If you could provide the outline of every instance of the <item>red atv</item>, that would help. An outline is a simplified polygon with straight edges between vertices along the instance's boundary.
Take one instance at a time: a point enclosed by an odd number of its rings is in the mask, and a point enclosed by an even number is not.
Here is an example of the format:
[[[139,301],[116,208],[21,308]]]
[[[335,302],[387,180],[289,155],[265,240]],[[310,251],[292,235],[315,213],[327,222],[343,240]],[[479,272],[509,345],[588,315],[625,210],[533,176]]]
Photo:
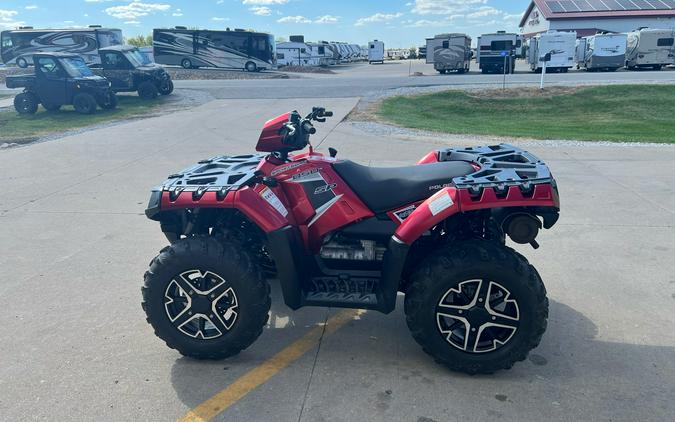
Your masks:
[[[548,302],[540,276],[524,257],[505,245],[507,234],[514,242],[539,247],[535,240],[541,228],[551,229],[559,217],[559,199],[556,183],[546,165],[532,154],[508,145],[432,151],[414,166],[393,168],[370,167],[336,158],[337,151],[331,148],[329,158],[314,151],[292,154],[309,146],[309,137],[316,132],[312,121],[322,122],[333,113],[317,107],[304,119],[296,110],[266,122],[256,148],[264,154],[214,157],[172,176],[152,192],[146,216],[158,222],[170,242],[151,263],[143,288],[143,308],[157,335],[184,355],[202,359],[227,358],[250,346],[262,332],[270,309],[270,289],[266,278],[278,278],[286,305],[295,310],[305,306],[357,308],[390,313],[395,309],[398,291],[405,294],[405,315],[413,336],[428,354],[451,369],[474,374],[509,368],[538,344],[547,326]]]

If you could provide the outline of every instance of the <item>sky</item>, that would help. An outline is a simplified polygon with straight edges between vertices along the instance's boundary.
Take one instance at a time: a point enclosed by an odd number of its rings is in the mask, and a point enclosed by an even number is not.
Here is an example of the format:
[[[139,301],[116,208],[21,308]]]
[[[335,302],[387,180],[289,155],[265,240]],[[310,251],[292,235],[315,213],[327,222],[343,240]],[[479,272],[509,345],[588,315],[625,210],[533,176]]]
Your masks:
[[[82,27],[93,24],[122,29],[125,36],[146,35],[157,27],[172,27],[177,25],[210,29],[241,28],[267,32],[288,39],[289,35],[304,35],[307,41],[341,41],[363,45],[374,39],[383,40],[387,48],[399,48],[423,45],[425,38],[446,32],[465,32],[475,39],[478,35],[499,30],[517,31],[519,21],[530,1],[524,0],[333,0],[29,0],[0,0],[0,29],[10,29],[26,25],[38,28],[59,28]]]

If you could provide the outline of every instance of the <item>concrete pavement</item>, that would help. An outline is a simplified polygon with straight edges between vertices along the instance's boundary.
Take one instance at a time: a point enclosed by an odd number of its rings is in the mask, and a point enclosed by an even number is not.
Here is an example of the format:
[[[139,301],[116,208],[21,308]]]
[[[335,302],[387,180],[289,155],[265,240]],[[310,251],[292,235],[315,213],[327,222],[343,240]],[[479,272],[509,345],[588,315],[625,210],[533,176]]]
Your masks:
[[[282,304],[278,288],[273,281],[273,307],[269,326],[255,344],[235,358],[219,362],[198,362],[183,358],[155,338],[139,306],[141,278],[149,261],[166,242],[157,225],[142,216],[150,188],[169,174],[203,158],[219,154],[251,152],[264,120],[291,109],[307,110],[317,102],[308,98],[283,100],[223,100],[170,115],[108,127],[49,142],[0,152],[0,177],[4,190],[0,200],[0,296],[4,305],[0,311],[0,412],[6,420],[175,420],[333,315],[333,310],[307,308],[293,313]],[[560,224],[540,236],[541,249],[519,248],[540,271],[552,300],[549,328],[541,344],[526,361],[492,376],[470,377],[446,371],[423,353],[407,332],[401,305],[391,316],[369,312],[322,340],[321,348],[305,355],[216,417],[222,421],[353,421],[556,420],[662,421],[675,419],[675,267],[671,258],[675,249],[675,176],[671,171],[675,147],[614,147],[564,146],[528,148],[549,163],[559,183],[563,206]],[[361,133],[347,121],[335,126],[357,102],[356,98],[326,99],[321,103],[336,112],[336,117],[318,128],[317,140],[329,135],[320,148],[336,147],[340,156],[375,165],[409,164],[440,145],[462,145],[461,137],[383,138]]]

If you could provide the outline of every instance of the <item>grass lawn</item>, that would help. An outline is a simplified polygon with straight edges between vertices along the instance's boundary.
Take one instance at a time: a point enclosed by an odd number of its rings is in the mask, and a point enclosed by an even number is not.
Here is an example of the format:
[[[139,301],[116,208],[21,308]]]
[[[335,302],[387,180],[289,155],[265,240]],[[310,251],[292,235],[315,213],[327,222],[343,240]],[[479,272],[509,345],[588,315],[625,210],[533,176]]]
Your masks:
[[[139,116],[153,112],[167,102],[167,98],[159,97],[155,100],[147,101],[133,95],[120,95],[118,108],[114,110],[103,110],[99,108],[94,115],[83,115],[75,112],[72,106],[63,106],[59,111],[49,112],[40,107],[35,115],[20,115],[12,108],[6,111],[0,111],[0,142],[13,142],[30,141],[45,135],[65,132],[69,130],[78,129],[93,125]]]
[[[537,89],[511,89],[504,93],[497,91],[477,93],[450,91],[411,97],[395,97],[387,99],[380,106],[378,114],[383,120],[405,127],[457,134],[468,134],[591,141],[621,141],[675,143],[675,85],[621,85],[571,89],[554,89],[548,93],[542,93]]]

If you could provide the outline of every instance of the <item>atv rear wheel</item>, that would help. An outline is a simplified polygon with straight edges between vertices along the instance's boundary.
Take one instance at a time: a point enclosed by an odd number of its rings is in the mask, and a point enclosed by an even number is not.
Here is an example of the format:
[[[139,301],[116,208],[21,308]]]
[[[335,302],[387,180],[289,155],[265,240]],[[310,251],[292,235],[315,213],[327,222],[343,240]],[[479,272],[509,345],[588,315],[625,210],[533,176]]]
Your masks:
[[[439,251],[424,261],[411,277],[411,284],[405,296],[405,311],[409,328],[416,341],[423,347],[424,351],[452,370],[472,374],[488,374],[498,370],[511,368],[515,362],[524,360],[531,349],[538,345],[547,326],[548,304],[545,288],[536,270],[520,255],[513,250],[497,243],[475,240],[453,245]]]
[[[140,84],[137,91],[139,96],[143,99],[150,100],[155,99],[159,95],[159,91],[157,87],[154,83],[149,81],[145,81]]]
[[[78,113],[85,114],[91,114],[95,113],[97,106],[95,98],[91,94],[87,93],[79,93],[74,96],[73,101],[73,106]]]
[[[16,111],[20,114],[34,114],[38,111],[39,102],[38,98],[34,94],[30,92],[25,92],[17,95],[14,99],[14,106]]]
[[[157,336],[164,340],[168,346],[179,351],[183,355],[199,359],[222,359],[235,355],[252,344],[260,335],[267,321],[271,303],[269,285],[263,278],[261,269],[252,256],[237,243],[208,237],[194,237],[181,240],[162,250],[152,262],[144,277],[142,306]]]

